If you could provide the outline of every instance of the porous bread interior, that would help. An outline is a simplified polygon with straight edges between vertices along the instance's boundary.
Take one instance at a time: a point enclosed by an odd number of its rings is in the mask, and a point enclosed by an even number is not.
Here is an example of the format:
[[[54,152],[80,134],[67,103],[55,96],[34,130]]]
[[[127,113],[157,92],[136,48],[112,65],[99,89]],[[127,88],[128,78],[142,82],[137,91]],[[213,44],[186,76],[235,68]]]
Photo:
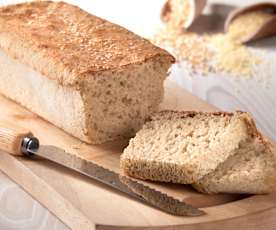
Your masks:
[[[8,56],[4,51],[0,50],[0,58],[1,78],[0,92],[6,96],[18,102],[22,105],[74,136],[86,142],[94,144],[116,139],[123,136],[133,135],[136,130],[141,127],[145,119],[153,112],[157,110],[163,96],[163,82],[166,77],[171,64],[167,59],[163,58],[149,60],[141,64],[133,64],[121,70],[100,72],[95,75],[87,77],[85,83],[77,88],[72,87],[62,86],[55,81],[47,78],[38,72],[14,59]]]
[[[141,128],[145,121],[152,113],[157,111],[159,105],[163,98],[164,90],[164,81],[168,74],[168,70],[171,64],[168,60],[161,58],[147,61],[141,64],[133,64],[126,69],[122,69],[117,71],[108,71],[96,75],[88,79],[85,84],[82,96],[84,100],[86,119],[87,134],[94,142],[99,143],[109,140],[113,140],[123,137],[129,137],[135,135],[135,132]]]
[[[192,116],[184,116],[180,113],[163,112],[157,115],[149,122],[145,124],[143,128],[130,142],[121,157],[121,166],[127,175],[139,178],[159,181],[189,184],[200,180],[202,177],[216,169],[221,163],[226,161],[230,156],[235,155],[242,144],[248,141],[251,137],[248,131],[247,123],[244,120],[244,114],[238,113],[234,113],[234,115],[217,115],[205,113],[199,113]]]
[[[213,172],[205,176],[199,181],[192,186],[198,190],[198,191],[211,194],[216,193],[243,193],[260,194],[269,193],[276,190],[276,155],[269,151],[257,142],[253,143],[255,144],[245,143],[235,156],[230,157],[228,161],[222,164]]]

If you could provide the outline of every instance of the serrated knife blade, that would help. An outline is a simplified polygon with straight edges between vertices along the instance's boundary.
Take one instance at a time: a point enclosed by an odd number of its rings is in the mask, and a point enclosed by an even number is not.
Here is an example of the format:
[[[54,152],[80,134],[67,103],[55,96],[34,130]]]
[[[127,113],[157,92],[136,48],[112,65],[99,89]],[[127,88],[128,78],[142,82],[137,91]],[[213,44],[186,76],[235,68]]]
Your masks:
[[[103,167],[90,160],[85,159],[76,154],[67,152],[57,147],[53,146],[40,145],[38,139],[32,135],[31,131],[22,130],[17,127],[10,124],[9,125],[0,123],[0,148],[14,155],[25,155],[31,157],[36,155],[76,171],[98,181],[114,188],[136,199],[161,210],[174,215],[183,216],[198,216],[204,214],[204,212],[184,202],[169,196],[166,194],[149,187],[133,179],[119,174]]]
[[[87,176],[91,178],[114,188],[138,200],[151,206],[171,214],[181,216],[198,216],[204,214],[204,212],[194,207],[183,202],[142,184],[128,177],[121,175],[83,158],[75,154],[69,153],[61,149],[54,146],[45,146],[41,145],[37,150],[28,150],[29,153],[36,155],[71,169]]]

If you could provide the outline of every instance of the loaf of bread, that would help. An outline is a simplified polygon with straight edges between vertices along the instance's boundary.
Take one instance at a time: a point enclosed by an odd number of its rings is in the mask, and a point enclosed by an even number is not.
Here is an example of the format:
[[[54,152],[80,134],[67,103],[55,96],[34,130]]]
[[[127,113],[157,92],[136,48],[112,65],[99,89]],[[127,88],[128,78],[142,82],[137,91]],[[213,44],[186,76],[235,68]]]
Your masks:
[[[130,176],[142,179],[187,184],[191,184],[201,192],[212,193],[228,192],[229,193],[265,193],[276,189],[276,159],[270,148],[270,144],[264,139],[258,131],[253,120],[248,114],[243,112],[227,113],[218,112],[214,113],[161,111],[151,118],[130,142],[121,157],[121,166],[124,172]]]
[[[131,136],[140,128],[147,117],[157,110],[163,95],[163,82],[174,59],[169,53],[153,45],[148,41],[119,26],[97,17],[91,15],[75,6],[61,2],[41,1],[13,5],[0,8],[0,93],[12,99],[76,137],[88,143],[100,143],[126,136]]]

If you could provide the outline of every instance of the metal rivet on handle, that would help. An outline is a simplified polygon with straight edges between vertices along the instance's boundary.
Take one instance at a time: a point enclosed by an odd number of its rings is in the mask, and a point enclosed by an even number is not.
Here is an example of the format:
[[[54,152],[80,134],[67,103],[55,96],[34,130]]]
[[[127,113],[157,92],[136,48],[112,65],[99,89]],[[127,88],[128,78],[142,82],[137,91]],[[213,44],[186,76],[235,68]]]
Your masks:
[[[30,155],[28,156],[34,155],[34,153],[37,149],[38,151],[39,145],[39,140],[37,138],[33,137],[25,137],[22,141],[21,146],[21,150],[23,154]]]

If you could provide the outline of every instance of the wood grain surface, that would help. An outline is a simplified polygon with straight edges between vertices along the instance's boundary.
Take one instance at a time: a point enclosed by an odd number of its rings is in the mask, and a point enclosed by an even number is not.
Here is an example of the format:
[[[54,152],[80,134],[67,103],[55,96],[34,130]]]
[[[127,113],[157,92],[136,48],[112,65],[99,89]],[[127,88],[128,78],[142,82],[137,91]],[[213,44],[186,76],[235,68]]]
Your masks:
[[[165,191],[192,204],[203,208],[207,215],[194,218],[178,217],[167,214],[133,200],[123,194],[68,169],[42,159],[30,160],[23,157],[15,157],[2,153],[0,160],[0,168],[41,203],[50,210],[68,226],[74,229],[121,229],[123,225],[126,229],[142,227],[149,229],[156,227],[167,229],[189,229],[219,229],[223,226],[224,230],[231,229],[237,225],[239,229],[272,229],[276,224],[276,194],[260,196],[240,197],[228,195],[208,196],[198,193],[186,186],[176,186],[169,184],[150,184],[160,190]],[[40,138],[43,144],[51,144],[79,154],[118,171],[118,161],[120,153],[127,141],[109,143],[105,145],[91,146],[84,144],[31,113],[5,98],[0,96],[0,105],[6,109],[0,111],[0,121],[10,120],[23,127],[27,127]],[[171,82],[167,80],[165,98],[161,108],[184,110],[195,110],[214,111],[212,107]]]
[[[0,229],[3,230],[38,230],[36,229],[45,230],[68,230],[69,228],[64,224],[60,221],[49,211],[22,189],[5,175],[0,171]]]

